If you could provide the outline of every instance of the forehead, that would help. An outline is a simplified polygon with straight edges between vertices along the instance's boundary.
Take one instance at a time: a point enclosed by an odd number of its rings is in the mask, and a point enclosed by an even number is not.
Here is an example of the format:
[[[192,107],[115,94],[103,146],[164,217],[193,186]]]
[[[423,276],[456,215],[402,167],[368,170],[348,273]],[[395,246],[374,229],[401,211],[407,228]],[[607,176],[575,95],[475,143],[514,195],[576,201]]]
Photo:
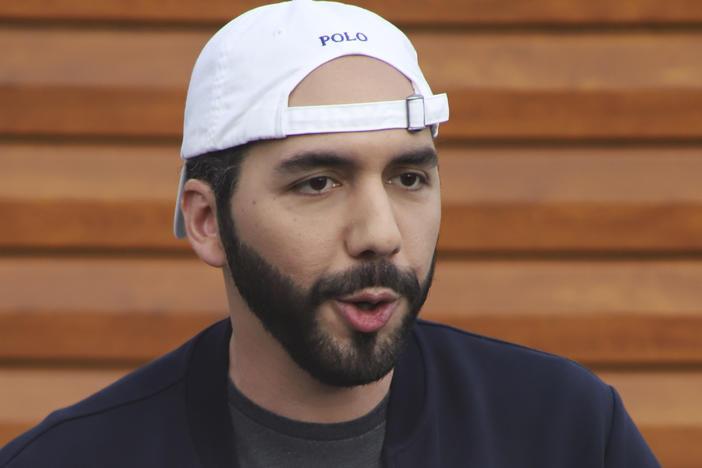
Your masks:
[[[255,143],[249,148],[242,170],[269,172],[279,167],[286,161],[306,154],[327,155],[347,160],[357,167],[380,171],[399,157],[420,152],[434,152],[434,146],[430,130],[426,129],[419,132],[410,132],[404,129],[393,129],[368,132],[350,132],[294,136],[283,139]]]
[[[412,84],[403,74],[391,66],[377,59],[364,56],[353,55],[340,57],[324,64],[314,70],[303,79],[291,93],[288,102],[289,106],[299,106],[340,104],[381,101],[403,99],[414,93]]]
[[[382,61],[364,56],[344,56],[323,64],[312,72],[290,93],[289,106],[304,106],[383,101],[403,99],[414,92],[412,84],[402,73]],[[244,166],[263,168],[273,166],[285,159],[306,152],[334,154],[380,166],[392,158],[405,153],[434,147],[429,128],[416,132],[408,132],[405,128],[364,132],[349,132],[292,136],[281,140],[261,141],[251,145]]]

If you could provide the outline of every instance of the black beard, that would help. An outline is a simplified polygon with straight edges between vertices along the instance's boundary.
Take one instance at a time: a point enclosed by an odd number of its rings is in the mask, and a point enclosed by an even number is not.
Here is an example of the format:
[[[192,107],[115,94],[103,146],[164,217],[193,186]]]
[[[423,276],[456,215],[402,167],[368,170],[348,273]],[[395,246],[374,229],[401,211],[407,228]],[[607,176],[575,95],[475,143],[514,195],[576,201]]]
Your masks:
[[[379,380],[390,372],[400,358],[417,316],[426,299],[433,276],[436,254],[432,260],[430,269],[421,286],[413,272],[401,270],[388,260],[363,262],[343,272],[323,275],[306,291],[259,255],[255,250],[238,239],[231,222],[222,227],[221,238],[234,284],[252,312],[257,316],[266,330],[279,342],[298,365],[323,384],[340,387],[363,385]],[[324,301],[345,296],[369,287],[383,287],[391,289],[407,300],[408,310],[399,326],[386,336],[380,336],[375,332],[352,331],[351,345],[341,344],[333,335],[320,327],[317,317],[318,308]]]

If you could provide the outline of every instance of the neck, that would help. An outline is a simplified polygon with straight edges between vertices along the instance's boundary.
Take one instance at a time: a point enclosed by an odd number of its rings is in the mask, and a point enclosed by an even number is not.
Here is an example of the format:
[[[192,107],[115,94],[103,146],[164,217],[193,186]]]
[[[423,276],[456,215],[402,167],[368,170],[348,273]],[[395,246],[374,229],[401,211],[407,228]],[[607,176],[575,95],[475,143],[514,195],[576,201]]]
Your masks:
[[[258,323],[237,319],[233,325],[233,331],[230,346],[229,375],[239,390],[251,400],[260,406],[283,417],[306,422],[328,423],[348,421],[362,416],[368,413],[380,403],[389,390],[392,372],[378,381],[367,385],[351,387],[334,387],[321,383],[297,365],[275,339]]]
[[[388,393],[392,377],[392,371],[380,380],[366,385],[351,387],[337,387],[323,384],[297,365],[278,341],[266,330],[258,319],[248,308],[245,302],[234,288],[228,287],[227,292],[233,331],[229,347],[229,375],[237,388],[253,402],[274,413],[287,418],[307,422],[328,423],[348,421],[362,416],[373,410]]]

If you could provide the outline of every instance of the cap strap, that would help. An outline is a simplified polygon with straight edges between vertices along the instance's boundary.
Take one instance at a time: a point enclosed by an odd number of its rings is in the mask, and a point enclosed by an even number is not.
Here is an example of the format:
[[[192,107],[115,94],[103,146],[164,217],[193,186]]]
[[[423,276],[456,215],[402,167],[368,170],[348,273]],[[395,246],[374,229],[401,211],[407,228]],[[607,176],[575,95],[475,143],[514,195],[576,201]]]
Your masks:
[[[417,131],[426,127],[426,123],[424,103],[424,97],[420,94],[414,94],[406,97],[407,129],[410,131]]]
[[[447,95],[443,94],[431,96],[426,98],[419,94],[414,94],[403,100],[332,105],[287,107],[282,128],[285,135],[363,131],[367,131],[400,128],[405,128],[411,131],[419,130],[448,120],[449,113]]]

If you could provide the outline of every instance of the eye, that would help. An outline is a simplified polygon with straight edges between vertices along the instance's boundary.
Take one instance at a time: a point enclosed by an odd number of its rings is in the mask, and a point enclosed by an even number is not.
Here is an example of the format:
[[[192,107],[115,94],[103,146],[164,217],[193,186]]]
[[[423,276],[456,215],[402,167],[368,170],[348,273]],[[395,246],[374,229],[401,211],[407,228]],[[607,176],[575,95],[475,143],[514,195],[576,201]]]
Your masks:
[[[325,193],[335,187],[339,186],[339,183],[327,176],[316,176],[301,182],[294,187],[297,192],[308,195],[316,195]]]
[[[399,175],[390,179],[390,183],[394,184],[398,184],[402,187],[409,190],[417,190],[427,183],[426,177],[418,173],[414,172],[407,172]]]

